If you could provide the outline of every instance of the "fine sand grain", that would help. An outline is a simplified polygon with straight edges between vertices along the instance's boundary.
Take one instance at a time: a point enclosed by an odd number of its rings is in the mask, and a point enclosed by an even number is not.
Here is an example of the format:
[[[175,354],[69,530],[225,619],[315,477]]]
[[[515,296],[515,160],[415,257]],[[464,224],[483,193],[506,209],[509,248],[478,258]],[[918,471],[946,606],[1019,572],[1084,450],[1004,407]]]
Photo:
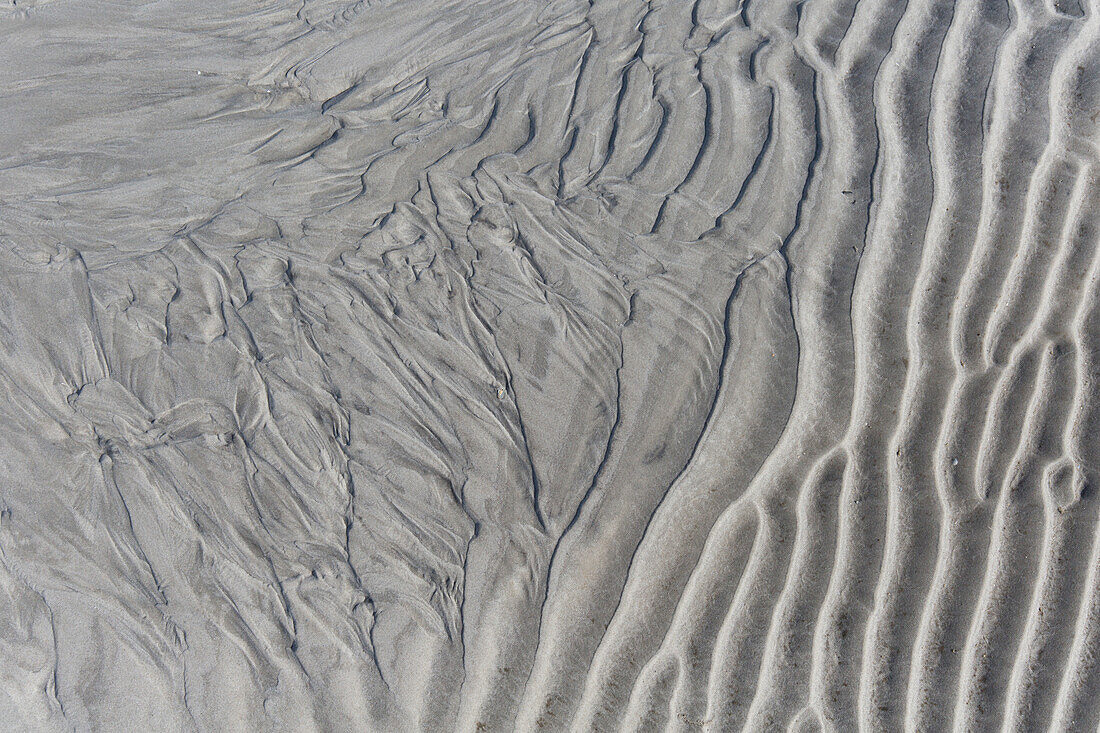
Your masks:
[[[1098,0],[278,0],[12,0],[0,10],[0,731],[1085,731],[1100,725],[1100,5]]]

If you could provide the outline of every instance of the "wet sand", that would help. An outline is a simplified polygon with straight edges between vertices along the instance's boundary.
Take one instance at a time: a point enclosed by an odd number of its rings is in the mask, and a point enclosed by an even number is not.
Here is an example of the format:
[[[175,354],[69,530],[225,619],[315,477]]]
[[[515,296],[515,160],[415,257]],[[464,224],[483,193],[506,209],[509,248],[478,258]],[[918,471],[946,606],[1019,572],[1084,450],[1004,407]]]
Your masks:
[[[1085,730],[1100,724],[1100,13],[1096,0],[534,1],[70,2],[18,0],[0,11],[0,729],[16,731],[616,731]]]

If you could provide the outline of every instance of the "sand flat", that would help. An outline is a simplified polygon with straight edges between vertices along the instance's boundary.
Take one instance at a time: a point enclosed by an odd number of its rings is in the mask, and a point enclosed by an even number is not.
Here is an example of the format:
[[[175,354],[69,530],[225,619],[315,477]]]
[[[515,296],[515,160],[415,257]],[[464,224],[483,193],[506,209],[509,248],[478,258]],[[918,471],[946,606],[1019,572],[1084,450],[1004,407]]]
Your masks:
[[[0,10],[0,731],[1078,731],[1100,726],[1100,5],[1094,0],[665,0],[391,0],[199,3],[14,0]]]

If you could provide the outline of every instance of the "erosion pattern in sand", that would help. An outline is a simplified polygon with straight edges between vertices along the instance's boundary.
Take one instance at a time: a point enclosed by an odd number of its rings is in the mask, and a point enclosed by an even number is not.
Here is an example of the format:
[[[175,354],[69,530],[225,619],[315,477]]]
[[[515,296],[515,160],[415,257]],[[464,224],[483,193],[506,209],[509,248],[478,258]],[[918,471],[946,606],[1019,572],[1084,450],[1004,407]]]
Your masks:
[[[134,2],[16,0],[0,20],[0,723],[4,730],[406,731],[667,730],[1085,730],[1100,720],[1100,9],[1095,0],[964,0],[546,1]]]

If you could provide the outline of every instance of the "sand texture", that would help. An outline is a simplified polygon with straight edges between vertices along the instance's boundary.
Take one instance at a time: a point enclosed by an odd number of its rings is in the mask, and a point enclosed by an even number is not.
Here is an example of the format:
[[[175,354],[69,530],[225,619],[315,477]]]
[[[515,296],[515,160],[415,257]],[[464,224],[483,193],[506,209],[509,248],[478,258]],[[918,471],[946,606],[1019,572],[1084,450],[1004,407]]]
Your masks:
[[[1097,0],[160,0],[7,0],[0,12],[0,731],[465,731],[1085,731],[1100,725],[1100,5]]]

